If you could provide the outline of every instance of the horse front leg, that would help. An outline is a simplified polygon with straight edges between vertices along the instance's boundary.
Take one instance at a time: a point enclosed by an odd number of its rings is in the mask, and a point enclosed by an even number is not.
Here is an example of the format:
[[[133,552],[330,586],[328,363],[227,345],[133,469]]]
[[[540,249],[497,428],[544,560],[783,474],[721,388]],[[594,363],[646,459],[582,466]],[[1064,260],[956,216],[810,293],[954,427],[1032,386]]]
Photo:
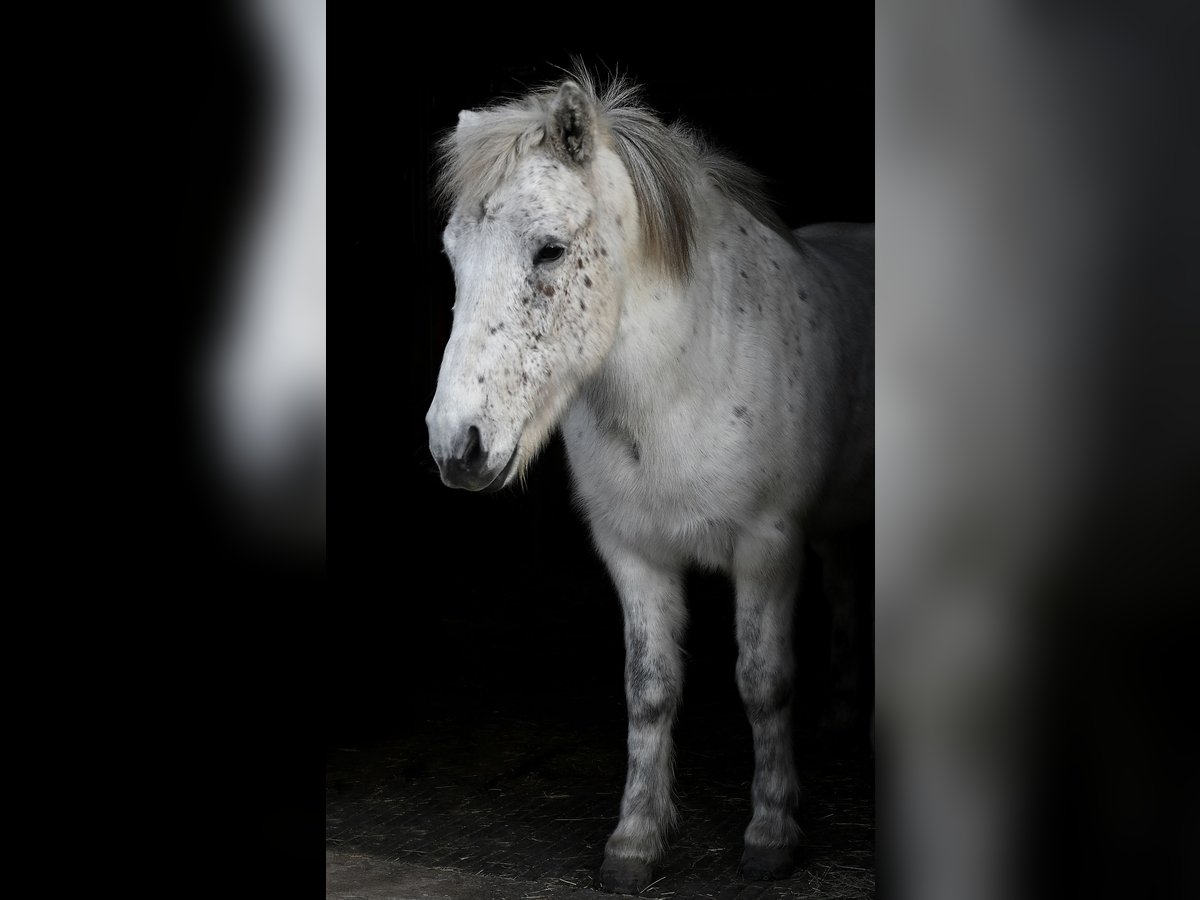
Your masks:
[[[792,644],[793,613],[803,560],[803,543],[799,529],[782,517],[765,522],[760,529],[740,537],[734,555],[734,577],[736,593],[737,683],[753,732],[755,767],[752,789],[753,815],[745,834],[745,848],[741,863],[743,876],[753,879],[786,878],[791,872],[801,832],[795,818],[800,792],[794,758],[791,713],[795,669]]]
[[[607,843],[600,875],[601,886],[616,893],[636,893],[653,881],[653,865],[661,856],[676,815],[673,799],[672,729],[682,690],[683,668],[680,644],[686,623],[682,571],[658,565],[637,553],[615,544],[598,541],[619,595],[623,611],[626,654],[625,680],[628,720],[628,766],[619,822]]]

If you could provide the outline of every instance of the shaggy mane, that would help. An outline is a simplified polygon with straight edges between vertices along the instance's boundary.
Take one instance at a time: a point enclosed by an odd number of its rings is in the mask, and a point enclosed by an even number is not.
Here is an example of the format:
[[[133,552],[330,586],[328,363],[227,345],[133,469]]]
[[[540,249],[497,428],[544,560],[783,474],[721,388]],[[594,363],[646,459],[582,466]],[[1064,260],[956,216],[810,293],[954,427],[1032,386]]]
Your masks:
[[[666,125],[643,103],[641,87],[618,75],[601,86],[584,66],[577,64],[567,75],[581,86],[595,110],[599,140],[607,140],[628,171],[641,217],[648,258],[667,272],[683,280],[690,274],[695,244],[698,187],[705,177],[727,200],[740,205],[791,243],[795,239],[776,214],[764,190],[762,178],[750,168],[711,146],[698,134],[681,123]],[[476,112],[478,119],[473,127],[447,133],[437,144],[439,168],[435,191],[438,202],[447,209],[460,201],[479,202],[514,174],[517,162],[544,142],[550,105],[561,83],[553,83],[515,99],[499,102]]]

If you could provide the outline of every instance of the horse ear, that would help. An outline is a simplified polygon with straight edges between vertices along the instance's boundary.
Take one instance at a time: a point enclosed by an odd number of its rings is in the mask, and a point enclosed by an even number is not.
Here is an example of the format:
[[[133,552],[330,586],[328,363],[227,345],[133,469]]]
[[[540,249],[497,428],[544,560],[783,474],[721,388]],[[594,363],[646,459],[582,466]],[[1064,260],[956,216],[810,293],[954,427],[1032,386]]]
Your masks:
[[[547,131],[553,150],[566,160],[582,164],[591,159],[594,145],[595,113],[591,102],[580,86],[575,81],[564,81],[550,105]]]

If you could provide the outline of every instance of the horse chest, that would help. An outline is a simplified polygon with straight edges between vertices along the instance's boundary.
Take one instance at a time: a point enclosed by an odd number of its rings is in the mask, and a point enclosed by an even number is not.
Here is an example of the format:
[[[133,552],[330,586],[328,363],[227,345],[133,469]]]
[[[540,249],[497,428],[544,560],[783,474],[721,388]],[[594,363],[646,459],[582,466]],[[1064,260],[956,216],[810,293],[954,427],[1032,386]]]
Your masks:
[[[680,443],[676,436],[650,434],[638,438],[622,428],[600,427],[586,411],[574,411],[567,419],[564,435],[578,493],[593,523],[600,522],[627,541],[667,557],[685,557],[722,568],[728,561],[736,531],[735,523],[743,516],[748,495],[733,474],[700,450],[700,444]]]

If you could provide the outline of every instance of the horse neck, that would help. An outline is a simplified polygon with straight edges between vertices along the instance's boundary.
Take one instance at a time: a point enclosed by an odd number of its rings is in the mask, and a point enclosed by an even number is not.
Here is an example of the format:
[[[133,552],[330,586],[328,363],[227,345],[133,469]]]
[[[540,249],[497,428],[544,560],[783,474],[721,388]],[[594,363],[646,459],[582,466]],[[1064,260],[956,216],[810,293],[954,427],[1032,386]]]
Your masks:
[[[729,379],[726,368],[711,365],[714,358],[729,358],[735,332],[732,299],[714,286],[723,283],[718,270],[730,267],[737,243],[729,234],[736,233],[736,220],[746,212],[719,197],[709,200],[697,222],[696,241],[690,275],[682,280],[644,261],[633,266],[628,278],[617,337],[600,371],[589,386],[588,400],[599,416],[637,435],[661,418],[674,405],[690,394],[719,392]]]

